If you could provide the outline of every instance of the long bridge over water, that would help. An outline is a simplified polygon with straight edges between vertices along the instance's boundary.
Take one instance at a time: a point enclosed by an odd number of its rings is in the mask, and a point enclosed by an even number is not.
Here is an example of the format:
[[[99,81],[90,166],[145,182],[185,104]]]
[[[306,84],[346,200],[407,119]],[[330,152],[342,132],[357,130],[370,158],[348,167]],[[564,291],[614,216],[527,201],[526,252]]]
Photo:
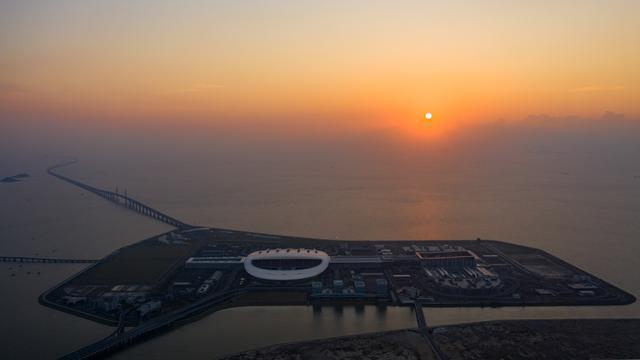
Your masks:
[[[17,257],[9,256],[0,256],[0,262],[28,263],[95,263],[99,261],[94,259],[84,259],[52,258],[30,257],[25,257],[15,256]]]
[[[76,163],[78,160],[72,160],[59,164],[55,165],[47,169],[48,174],[85,190],[93,193],[111,202],[156,220],[180,229],[188,229],[194,227],[159,211],[132,198],[128,195],[97,188],[81,182],[62,175],[53,170]]]
[[[176,219],[138,201],[124,194],[119,193],[97,188],[81,182],[62,175],[54,171],[55,169],[67,166],[77,162],[77,160],[72,160],[52,166],[47,169],[48,174],[99,196],[111,202],[156,220],[183,230],[193,228],[193,226]],[[27,263],[95,263],[100,260],[93,259],[46,258],[36,257],[11,256],[0,256],[0,262]]]

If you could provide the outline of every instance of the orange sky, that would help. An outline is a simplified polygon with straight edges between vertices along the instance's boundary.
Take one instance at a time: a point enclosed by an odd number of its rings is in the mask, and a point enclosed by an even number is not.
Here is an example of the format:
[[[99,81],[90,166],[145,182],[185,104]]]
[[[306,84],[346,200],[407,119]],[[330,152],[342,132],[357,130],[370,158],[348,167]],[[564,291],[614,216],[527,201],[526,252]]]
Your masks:
[[[633,115],[640,114],[640,1],[484,1],[480,2],[380,1],[244,1],[139,1],[131,2],[58,0],[37,2],[11,1],[0,3],[0,108],[3,112],[111,119],[123,121],[193,119],[215,122],[221,118],[269,119],[266,126],[280,118],[287,122],[311,113],[309,127],[355,128],[396,127],[412,132],[445,127],[470,121],[523,118],[530,114],[598,116],[607,110]],[[434,114],[433,124],[425,124],[422,117],[427,110]]]

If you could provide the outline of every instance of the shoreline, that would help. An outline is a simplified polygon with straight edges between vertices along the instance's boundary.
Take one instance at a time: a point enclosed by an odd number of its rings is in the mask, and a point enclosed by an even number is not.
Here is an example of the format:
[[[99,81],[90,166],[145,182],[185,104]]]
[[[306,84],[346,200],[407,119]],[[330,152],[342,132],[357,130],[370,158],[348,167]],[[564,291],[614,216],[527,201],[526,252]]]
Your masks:
[[[434,340],[448,359],[503,359],[504,353],[517,348],[518,352],[509,352],[510,358],[583,358],[585,354],[598,358],[631,358],[640,356],[640,319],[559,319],[495,320],[433,327],[430,331]],[[276,359],[312,359],[319,355],[329,359],[345,356],[364,360],[379,357],[413,359],[437,359],[436,355],[429,349],[427,343],[418,341],[419,330],[412,328],[335,337],[307,341],[283,343],[225,355],[216,358],[220,360],[243,360],[258,357],[265,360]],[[401,349],[410,351],[400,353]],[[483,334],[486,339],[477,335]]]

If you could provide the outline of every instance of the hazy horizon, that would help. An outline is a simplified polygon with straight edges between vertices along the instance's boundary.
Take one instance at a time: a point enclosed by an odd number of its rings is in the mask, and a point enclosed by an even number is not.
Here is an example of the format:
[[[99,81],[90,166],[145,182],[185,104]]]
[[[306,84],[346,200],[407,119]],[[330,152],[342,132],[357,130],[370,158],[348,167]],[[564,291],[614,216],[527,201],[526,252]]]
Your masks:
[[[558,1],[554,3],[486,1],[482,3],[409,1],[398,3],[375,1],[355,1],[332,3],[281,1],[267,2],[143,1],[115,4],[109,2],[64,0],[39,2],[9,1],[0,4],[0,118],[3,126],[13,121],[62,122],[74,121],[103,126],[111,122],[124,129],[146,126],[174,129],[180,126],[239,126],[255,131],[289,128],[304,132],[365,132],[391,129],[409,140],[442,140],[451,131],[501,119],[516,122],[533,114],[549,114],[554,117],[598,118],[606,111],[625,114],[628,119],[640,119],[640,26],[637,21],[640,4],[634,0],[598,1]],[[424,121],[425,112],[433,113],[433,121]]]

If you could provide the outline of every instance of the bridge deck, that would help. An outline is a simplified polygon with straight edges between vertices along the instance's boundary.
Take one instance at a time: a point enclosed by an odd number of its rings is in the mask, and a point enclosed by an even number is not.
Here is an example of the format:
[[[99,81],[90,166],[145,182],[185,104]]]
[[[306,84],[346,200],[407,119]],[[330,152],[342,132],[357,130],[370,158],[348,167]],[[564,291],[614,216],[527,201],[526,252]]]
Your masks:
[[[421,303],[415,301],[414,306],[414,310],[415,312],[419,330],[424,331],[428,330],[428,328],[426,320]]]
[[[95,263],[99,261],[94,259],[76,259],[54,258],[27,257],[25,257],[0,256],[0,262],[8,262],[31,263]]]
[[[134,199],[129,196],[106,190],[93,187],[89,185],[62,175],[55,172],[54,170],[58,168],[70,165],[77,162],[77,160],[66,162],[51,167],[47,169],[47,173],[52,176],[93,193],[114,203],[156,220],[180,229],[185,229],[192,228],[192,226],[163,213]]]

